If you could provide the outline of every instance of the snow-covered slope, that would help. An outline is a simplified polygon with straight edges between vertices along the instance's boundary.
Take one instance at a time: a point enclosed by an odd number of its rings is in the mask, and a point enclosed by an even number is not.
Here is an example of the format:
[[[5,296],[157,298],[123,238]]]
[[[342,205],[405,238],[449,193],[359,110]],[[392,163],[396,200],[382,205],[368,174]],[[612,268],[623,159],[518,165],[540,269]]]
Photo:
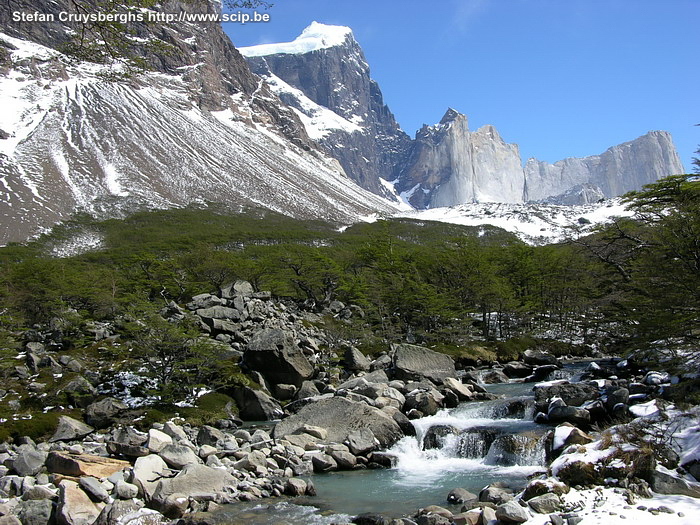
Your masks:
[[[73,64],[51,49],[3,34],[0,38],[12,46],[12,66],[0,78],[0,91],[3,100],[0,112],[0,129],[7,138],[0,140],[0,243],[22,240],[81,209],[102,216],[112,216],[143,208],[180,206],[195,202],[211,201],[228,203],[234,208],[242,205],[263,207],[301,218],[321,218],[344,223],[360,220],[363,216],[396,211],[388,202],[364,190],[347,178],[336,161],[320,152],[297,146],[283,136],[274,122],[255,122],[254,112],[259,118],[258,99],[267,97],[270,108],[280,102],[265,89],[250,96],[244,93],[230,94],[223,111],[209,111],[192,102],[191,84],[184,78],[191,68],[180,74],[147,73],[130,82],[105,81],[103,66]]]
[[[450,207],[435,208],[410,212],[402,212],[401,216],[418,219],[445,222],[471,226],[490,225],[498,227],[515,234],[522,240],[530,244],[543,244],[554,243],[588,234],[598,225],[608,223],[616,217],[631,216],[631,212],[626,209],[618,198],[596,204],[569,206],[537,204],[477,203],[466,204]]]

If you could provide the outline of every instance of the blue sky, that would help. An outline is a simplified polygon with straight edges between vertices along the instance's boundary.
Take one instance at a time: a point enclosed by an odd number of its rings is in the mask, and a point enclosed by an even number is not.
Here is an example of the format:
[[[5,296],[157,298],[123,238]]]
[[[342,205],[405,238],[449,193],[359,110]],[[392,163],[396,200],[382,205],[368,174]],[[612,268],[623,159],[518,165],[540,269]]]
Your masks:
[[[506,141],[519,144],[523,161],[532,156],[551,162],[567,157],[598,154],[613,145],[633,139],[651,130],[670,130],[686,170],[700,142],[699,63],[700,0],[435,0],[273,0],[269,23],[223,26],[236,46],[291,41],[312,21],[351,27],[368,60],[373,78],[379,82],[386,102],[405,131],[412,136],[421,125],[437,123],[449,106],[469,116],[470,129],[493,123]]]

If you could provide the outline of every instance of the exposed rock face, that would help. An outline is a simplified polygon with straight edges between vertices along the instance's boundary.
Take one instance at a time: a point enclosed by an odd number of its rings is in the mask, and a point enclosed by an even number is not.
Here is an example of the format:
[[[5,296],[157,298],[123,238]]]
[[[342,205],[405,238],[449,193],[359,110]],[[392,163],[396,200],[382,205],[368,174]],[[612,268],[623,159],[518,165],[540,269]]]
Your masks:
[[[581,201],[573,203],[580,204],[590,202],[600,195],[607,198],[621,195],[627,192],[638,189],[663,177],[683,173],[684,169],[669,133],[664,131],[652,131],[634,140],[612,147],[601,154],[583,158],[568,158],[552,164],[530,158],[524,168],[526,184],[524,195],[526,200],[535,201],[560,196],[563,201],[570,200],[572,189],[581,184]]]
[[[393,351],[393,367],[396,378],[403,380],[420,380],[425,378],[438,383],[447,378],[456,378],[456,372],[454,362],[451,357],[431,350],[423,347],[407,344],[399,344],[394,346]]]
[[[523,202],[524,175],[517,145],[505,143],[493,126],[485,126],[474,132],[469,131],[467,117],[450,108],[437,126],[425,126],[417,132],[411,153],[397,183],[397,189],[414,207],[421,208],[448,206],[469,202]]]
[[[341,164],[348,175],[366,189],[381,194],[385,191],[379,179],[393,180],[396,167],[406,154],[411,141],[409,137],[400,129],[388,107],[384,103],[382,93],[377,83],[370,78],[370,70],[363,53],[349,28],[319,24],[314,21],[295,42],[241,48],[241,52],[247,57],[253,71],[262,76],[281,99],[295,109],[311,137],[319,141]]]
[[[380,446],[388,447],[403,437],[403,433],[397,423],[388,415],[382,411],[359,402],[353,402],[341,397],[332,397],[305,406],[297,413],[283,420],[277,424],[274,430],[274,437],[278,439],[303,429],[304,425],[311,425],[323,428],[328,431],[328,441],[343,443],[355,432],[365,429],[371,431]]]

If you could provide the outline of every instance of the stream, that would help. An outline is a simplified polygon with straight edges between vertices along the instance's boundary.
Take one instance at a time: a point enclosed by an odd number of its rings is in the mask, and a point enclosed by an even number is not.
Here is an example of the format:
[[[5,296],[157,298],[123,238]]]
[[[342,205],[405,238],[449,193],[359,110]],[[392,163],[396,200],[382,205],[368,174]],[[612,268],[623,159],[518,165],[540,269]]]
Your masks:
[[[438,414],[413,421],[417,436],[403,438],[388,451],[398,457],[396,467],[390,469],[347,471],[313,475],[312,479],[318,492],[316,498],[286,498],[226,506],[216,513],[216,523],[235,525],[272,525],[307,524],[328,525],[350,522],[351,517],[363,512],[376,512],[392,517],[408,516],[422,507],[435,504],[458,512],[461,505],[448,505],[446,498],[451,489],[462,487],[476,494],[486,485],[500,480],[518,489],[526,484],[528,476],[544,471],[544,447],[541,441],[549,427],[533,423],[534,410],[533,383],[511,383],[485,385],[489,392],[505,396],[498,400],[463,403],[453,409],[442,410]],[[581,364],[566,366],[550,379],[576,378],[584,369]]]

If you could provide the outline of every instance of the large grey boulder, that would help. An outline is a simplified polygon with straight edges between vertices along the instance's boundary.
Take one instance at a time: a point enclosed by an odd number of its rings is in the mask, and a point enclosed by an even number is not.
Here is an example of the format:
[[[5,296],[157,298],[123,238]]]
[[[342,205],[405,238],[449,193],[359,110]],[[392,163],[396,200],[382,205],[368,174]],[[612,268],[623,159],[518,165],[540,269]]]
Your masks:
[[[17,456],[12,463],[12,467],[17,474],[21,476],[33,476],[39,473],[43,467],[48,455],[47,453],[36,449],[36,448],[31,445],[25,445],[21,446]]]
[[[204,465],[191,464],[182,469],[176,476],[162,479],[159,483],[153,495],[153,501],[156,507],[162,508],[166,504],[169,497],[175,495],[211,495],[233,493],[238,483],[237,479],[223,469],[212,468]]]
[[[297,413],[283,420],[275,426],[273,437],[277,439],[295,433],[306,425],[318,426],[328,430],[328,441],[342,443],[346,441],[351,433],[363,429],[370,430],[381,446],[386,447],[390,446],[403,437],[403,433],[394,419],[384,412],[364,403],[356,403],[342,397],[331,397],[305,406]]]
[[[94,431],[94,428],[82,422],[68,416],[60,416],[56,431],[49,442],[66,441],[77,440],[82,438]]]
[[[313,375],[314,369],[302,351],[294,342],[291,334],[281,329],[269,328],[258,332],[253,336],[244,353],[243,360],[246,366],[261,373],[268,382],[275,384],[292,384],[297,387],[301,386],[304,381]]]
[[[139,489],[140,494],[147,502],[151,500],[158,486],[159,481],[168,473],[169,467],[161,457],[155,454],[136,459],[133,469],[133,476],[132,481]]]
[[[55,522],[56,505],[50,500],[46,499],[34,500],[22,501],[19,506],[18,516],[21,525],[49,525]],[[8,525],[12,522],[6,521]]]
[[[128,409],[128,405],[121,401],[114,398],[109,397],[100,401],[93,403],[86,408],[86,419],[87,423],[97,428],[105,428],[114,422],[117,415],[122,412]]]
[[[249,421],[266,421],[278,419],[285,413],[277,401],[261,390],[255,390],[248,387],[239,387],[234,392],[234,398],[239,408],[239,417],[244,420]]]
[[[531,516],[530,513],[515,500],[511,500],[500,505],[496,509],[496,515],[497,519],[504,523],[523,523],[529,520]]]
[[[680,494],[696,498],[700,498],[700,483],[694,483],[684,479],[675,472],[658,465],[653,473],[652,478],[651,486],[654,491],[663,494]]]
[[[407,344],[400,344],[392,346],[393,356],[392,361],[394,374],[396,378],[406,381],[413,380],[420,380],[425,378],[437,383],[448,377],[456,378],[456,372],[454,362],[451,357],[431,350],[423,347]]]
[[[170,444],[163,447],[157,454],[170,466],[175,469],[180,469],[186,466],[186,465],[200,463],[200,459],[192,449],[184,445]]]
[[[369,371],[371,364],[368,358],[355,347],[348,347],[344,353],[344,361],[346,369],[352,371]]]

